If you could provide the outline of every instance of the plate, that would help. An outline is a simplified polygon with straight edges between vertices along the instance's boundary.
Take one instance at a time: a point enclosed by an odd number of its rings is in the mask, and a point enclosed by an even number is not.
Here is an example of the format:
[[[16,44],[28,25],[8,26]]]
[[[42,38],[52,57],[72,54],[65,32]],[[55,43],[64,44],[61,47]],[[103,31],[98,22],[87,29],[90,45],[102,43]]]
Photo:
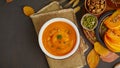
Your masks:
[[[104,34],[107,30],[107,28],[103,23],[105,20],[106,19],[111,15],[112,15],[115,10],[110,10],[112,11],[109,11],[100,16],[99,21],[98,19],[98,24],[95,30],[95,34],[97,39],[101,44],[105,45],[103,40]]]

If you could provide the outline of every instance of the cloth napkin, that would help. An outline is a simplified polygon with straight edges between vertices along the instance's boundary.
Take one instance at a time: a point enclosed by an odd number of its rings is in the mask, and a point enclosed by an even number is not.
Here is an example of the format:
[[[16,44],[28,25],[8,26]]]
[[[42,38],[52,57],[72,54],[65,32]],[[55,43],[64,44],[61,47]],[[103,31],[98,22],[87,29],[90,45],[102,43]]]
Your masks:
[[[61,7],[58,2],[54,1],[56,2],[53,2],[48,5],[42,9],[41,9],[36,13],[30,16],[32,20],[37,34],[38,34],[42,25],[47,21],[53,18],[59,17],[64,18],[66,18],[70,20],[76,24],[77,26],[76,19],[73,9],[61,9]],[[86,65],[85,57],[84,55],[84,51],[88,49],[88,46],[85,44],[83,39],[82,38],[81,36],[81,41],[80,46],[76,52],[71,56],[68,58],[60,60],[54,59],[47,56],[46,57],[47,60],[50,68],[81,68],[85,65]]]

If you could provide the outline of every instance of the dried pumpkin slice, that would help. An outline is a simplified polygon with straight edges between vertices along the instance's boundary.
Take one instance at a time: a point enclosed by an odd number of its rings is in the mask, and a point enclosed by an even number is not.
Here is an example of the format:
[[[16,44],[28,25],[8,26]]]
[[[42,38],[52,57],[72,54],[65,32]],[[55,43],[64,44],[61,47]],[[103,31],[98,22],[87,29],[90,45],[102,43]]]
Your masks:
[[[89,53],[87,57],[87,61],[90,68],[97,68],[99,61],[99,56],[93,48]]]
[[[116,60],[118,57],[119,59],[119,55],[116,54],[103,47],[99,42],[95,42],[94,46],[95,50],[100,56],[101,59],[105,62],[112,62]]]
[[[110,30],[110,28],[106,33],[105,35],[111,40],[111,42],[115,43],[120,45],[120,36],[115,33],[114,34],[114,30]]]
[[[120,36],[120,28],[114,30],[113,31],[115,34]]]
[[[110,29],[115,29],[120,27],[120,9],[117,9],[109,18],[105,20],[104,24]]]
[[[95,42],[94,44],[94,48],[97,53],[102,56],[104,56],[108,55],[110,51],[104,47],[98,42]]]
[[[30,16],[31,15],[35,12],[33,8],[29,6],[24,6],[23,9],[23,11],[26,16]]]
[[[120,45],[116,43],[111,42],[111,41],[106,35],[104,37],[104,41],[106,45],[111,51],[116,52],[120,52]]]

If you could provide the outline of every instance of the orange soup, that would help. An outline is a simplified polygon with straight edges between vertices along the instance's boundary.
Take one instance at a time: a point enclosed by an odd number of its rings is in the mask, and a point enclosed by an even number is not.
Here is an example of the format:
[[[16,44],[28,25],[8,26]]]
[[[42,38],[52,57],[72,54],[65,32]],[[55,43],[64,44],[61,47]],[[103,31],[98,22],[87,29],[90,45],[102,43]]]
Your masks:
[[[44,46],[47,51],[52,54],[57,56],[61,56],[66,54],[70,52],[74,47],[76,43],[76,35],[75,31],[72,27],[72,26],[66,23],[61,21],[56,21],[58,22],[55,22],[49,25],[48,26],[44,31],[43,33],[42,40]]]

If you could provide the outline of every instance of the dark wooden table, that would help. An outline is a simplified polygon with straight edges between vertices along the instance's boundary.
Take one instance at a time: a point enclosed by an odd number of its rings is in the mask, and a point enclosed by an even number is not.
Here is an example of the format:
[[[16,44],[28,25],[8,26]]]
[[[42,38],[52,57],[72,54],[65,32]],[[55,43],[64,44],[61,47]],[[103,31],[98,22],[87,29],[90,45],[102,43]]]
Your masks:
[[[37,11],[41,8],[47,4],[48,4],[49,0],[13,0],[13,2],[8,4],[4,1],[6,0],[0,0],[0,68],[49,68],[47,62],[45,58],[45,56],[41,50],[38,44],[37,35],[35,31],[34,27],[30,18],[24,15],[22,10],[23,6],[28,5],[32,6],[35,10],[36,11]]]
[[[50,2],[49,0],[13,0],[13,2],[8,4],[4,1],[6,0],[0,0],[0,68],[49,68],[49,67],[45,58],[45,56],[41,50],[39,46],[38,41],[37,35],[35,31],[34,27],[30,18],[24,15],[22,10],[23,6],[27,5],[31,6],[37,11]],[[111,68],[118,62],[120,62],[120,60],[118,60],[112,63],[105,63],[100,60],[100,62],[98,66],[98,68]],[[82,9],[81,13],[78,13],[77,16],[78,18],[76,19],[80,20],[79,15],[81,18],[81,15],[84,10]],[[85,40],[88,44],[91,49],[92,47],[92,46],[88,41],[86,38]],[[81,29],[80,28],[81,35],[85,38],[84,34],[83,34]],[[86,56],[88,54],[89,50],[86,52]],[[90,68],[87,66],[83,67],[86,68]]]

